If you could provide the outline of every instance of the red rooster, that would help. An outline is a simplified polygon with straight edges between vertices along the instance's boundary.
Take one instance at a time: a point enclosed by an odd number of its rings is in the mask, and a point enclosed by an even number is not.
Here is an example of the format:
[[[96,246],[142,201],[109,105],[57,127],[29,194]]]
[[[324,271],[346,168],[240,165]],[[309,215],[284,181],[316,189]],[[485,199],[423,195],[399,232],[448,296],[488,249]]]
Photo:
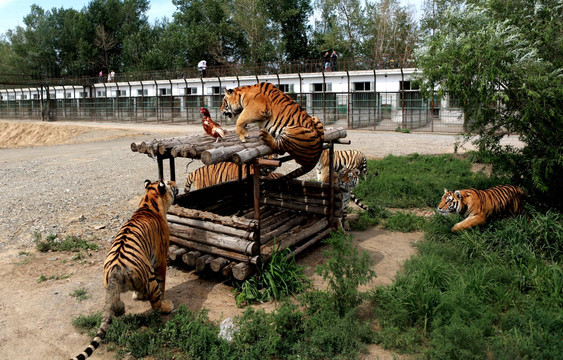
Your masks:
[[[216,143],[220,139],[222,140],[225,136],[226,132],[221,126],[221,125],[213,121],[208,110],[202,106],[200,109],[200,113],[203,114],[202,125],[206,133],[212,137],[216,138]]]

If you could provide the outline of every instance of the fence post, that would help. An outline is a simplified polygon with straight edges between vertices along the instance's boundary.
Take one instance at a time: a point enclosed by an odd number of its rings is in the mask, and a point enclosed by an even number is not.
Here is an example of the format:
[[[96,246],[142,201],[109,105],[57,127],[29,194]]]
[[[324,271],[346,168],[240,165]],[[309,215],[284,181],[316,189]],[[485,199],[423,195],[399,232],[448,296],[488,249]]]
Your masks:
[[[402,115],[401,128],[404,129],[406,128],[405,109],[405,90],[404,75],[402,66],[402,64],[400,68],[401,74],[401,113]]]
[[[347,121],[347,128],[350,128],[350,109],[351,105],[350,100],[351,93],[350,86],[350,79],[349,72],[350,71],[346,70],[347,78]],[[338,112],[338,108],[337,106],[337,110]]]

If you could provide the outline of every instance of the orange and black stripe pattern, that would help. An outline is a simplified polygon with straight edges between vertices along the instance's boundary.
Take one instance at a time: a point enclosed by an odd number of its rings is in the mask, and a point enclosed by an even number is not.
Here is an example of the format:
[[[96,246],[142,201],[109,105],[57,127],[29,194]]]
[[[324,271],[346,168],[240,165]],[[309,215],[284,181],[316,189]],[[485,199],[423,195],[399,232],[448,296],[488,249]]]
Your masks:
[[[359,175],[365,180],[368,174],[366,157],[364,153],[358,150],[335,150],[334,153],[333,164],[334,172],[337,174],[345,168],[352,169],[359,169]],[[321,157],[317,165],[317,180],[325,182],[328,182],[329,170],[329,149],[322,151]]]
[[[232,90],[227,89],[221,110],[224,115],[229,116],[239,115],[237,122],[237,134],[244,136],[244,127],[249,123],[257,122],[262,130],[261,137],[276,153],[289,153],[301,167],[291,172],[284,177],[288,179],[295,178],[306,173],[314,168],[321,156],[324,137],[324,129],[322,123],[317,117],[311,116],[298,104],[285,93],[270,83],[265,82],[250,86],[239,87]]]
[[[444,188],[444,194],[438,207],[438,212],[442,214],[459,213],[467,218],[453,226],[452,231],[459,231],[485,223],[488,218],[503,215],[517,215],[523,212],[524,208],[525,193],[520,187],[512,185],[500,185],[492,188],[481,190],[472,188],[460,190],[450,191]]]

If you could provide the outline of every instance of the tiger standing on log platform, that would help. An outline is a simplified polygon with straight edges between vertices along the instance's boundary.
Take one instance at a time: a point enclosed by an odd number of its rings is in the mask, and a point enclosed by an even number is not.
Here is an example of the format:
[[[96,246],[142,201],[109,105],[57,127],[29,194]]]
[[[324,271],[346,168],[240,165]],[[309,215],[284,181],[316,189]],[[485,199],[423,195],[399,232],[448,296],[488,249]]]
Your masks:
[[[148,299],[153,310],[159,310],[166,314],[175,308],[172,302],[164,298],[167,257],[169,246],[169,229],[166,214],[170,206],[174,201],[177,191],[174,181],[169,183],[168,187],[163,181],[152,182],[145,180],[146,193],[132,217],[123,225],[114,240],[110,248],[104,264],[104,285],[106,289],[105,303],[100,328],[89,346],[81,354],[74,358],[80,360],[88,358],[99,345],[105,336],[113,317],[122,315],[125,310],[125,305],[120,299],[120,293],[134,289],[134,299]]]
[[[484,224],[488,218],[495,216],[506,215],[517,215],[523,212],[525,195],[522,189],[513,185],[500,185],[495,187],[483,190],[473,189],[474,188],[452,191],[444,190],[444,194],[438,207],[438,212],[445,215],[453,213],[458,213],[466,217],[466,219],[454,225],[451,230],[453,232],[461,231],[473,227]]]
[[[260,128],[260,138],[274,151],[280,154],[286,152],[290,154],[301,167],[287,174],[283,179],[294,179],[314,169],[321,155],[324,138],[324,127],[317,117],[311,116],[286,94],[270,83],[260,83],[255,85],[239,87],[226,90],[221,109],[223,115],[230,117],[238,115],[236,126],[236,132],[244,143],[248,134],[246,126],[251,123],[257,123]]]

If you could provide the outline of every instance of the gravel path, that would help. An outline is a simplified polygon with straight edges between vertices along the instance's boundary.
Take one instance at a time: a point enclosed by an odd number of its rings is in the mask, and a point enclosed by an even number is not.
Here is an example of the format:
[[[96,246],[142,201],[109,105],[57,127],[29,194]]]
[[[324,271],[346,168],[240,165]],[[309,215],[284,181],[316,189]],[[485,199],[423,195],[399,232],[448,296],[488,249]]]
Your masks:
[[[91,133],[98,139],[105,134],[110,138],[118,131],[129,130],[132,136],[116,140],[100,140],[75,144],[8,149],[0,149],[0,250],[7,248],[25,248],[31,245],[36,233],[44,237],[50,234],[73,235],[110,241],[120,227],[135,210],[143,192],[144,179],[154,179],[158,176],[156,161],[144,155],[130,151],[130,142],[190,134],[202,134],[200,125],[91,124],[73,123],[82,126],[97,126]],[[370,158],[381,158],[389,154],[404,155],[413,153],[426,154],[453,153],[455,136],[435,134],[409,134],[360,130],[349,130],[347,138],[351,140],[351,145],[341,145],[336,149],[357,149],[364,152]],[[188,159],[178,159],[176,163],[176,174],[179,188],[183,188]],[[518,145],[519,141],[515,137],[507,139],[507,143]],[[79,141],[88,141],[88,135],[81,134]],[[191,172],[201,164],[190,164]],[[314,176],[314,172],[310,172],[307,177]]]

